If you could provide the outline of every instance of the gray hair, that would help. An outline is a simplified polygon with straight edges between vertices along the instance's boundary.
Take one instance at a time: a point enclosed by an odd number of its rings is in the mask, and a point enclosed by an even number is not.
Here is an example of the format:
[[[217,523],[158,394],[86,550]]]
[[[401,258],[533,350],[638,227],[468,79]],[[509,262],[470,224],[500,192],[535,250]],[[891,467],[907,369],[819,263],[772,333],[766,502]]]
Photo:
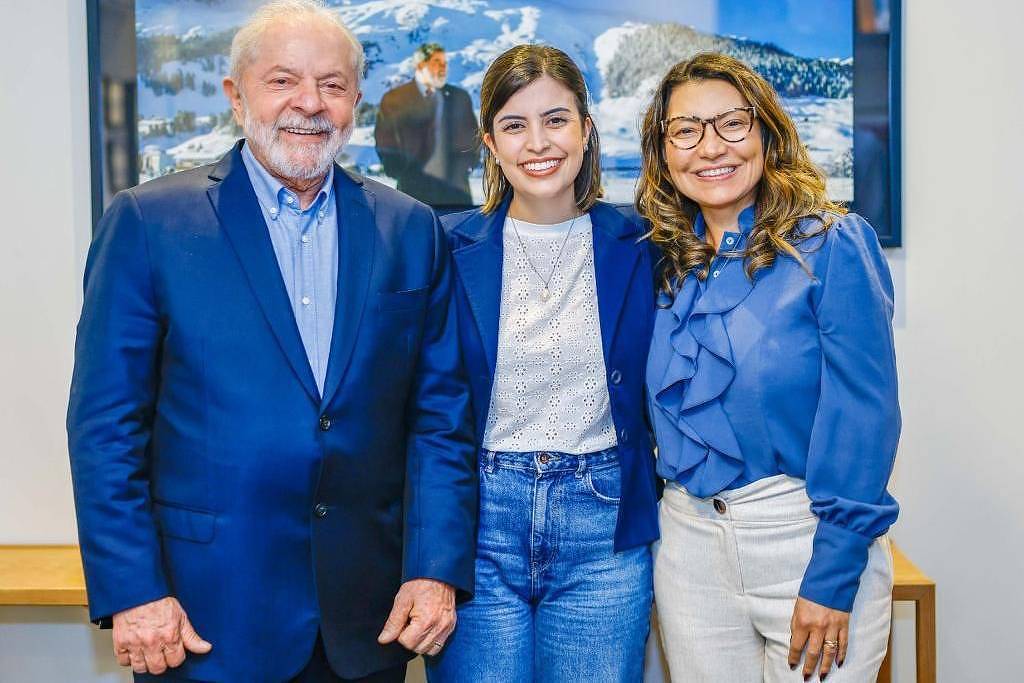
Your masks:
[[[365,66],[365,57],[362,45],[352,32],[341,20],[338,13],[326,7],[321,0],[275,0],[260,7],[237,32],[232,41],[230,53],[230,77],[236,84],[240,83],[242,72],[252,62],[260,40],[268,28],[274,23],[280,21],[296,21],[302,19],[312,19],[337,27],[350,44],[353,54],[353,64],[358,85],[361,80]]]

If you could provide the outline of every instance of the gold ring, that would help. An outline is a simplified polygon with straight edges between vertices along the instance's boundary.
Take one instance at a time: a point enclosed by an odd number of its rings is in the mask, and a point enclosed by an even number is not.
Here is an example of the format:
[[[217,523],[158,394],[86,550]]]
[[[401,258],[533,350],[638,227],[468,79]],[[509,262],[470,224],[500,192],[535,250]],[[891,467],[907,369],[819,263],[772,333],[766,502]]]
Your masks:
[[[824,648],[830,651],[834,651],[838,649],[839,645],[839,640],[827,640],[827,639],[823,641]]]
[[[435,641],[432,642],[433,646],[441,650],[444,646],[444,644],[435,640]]]

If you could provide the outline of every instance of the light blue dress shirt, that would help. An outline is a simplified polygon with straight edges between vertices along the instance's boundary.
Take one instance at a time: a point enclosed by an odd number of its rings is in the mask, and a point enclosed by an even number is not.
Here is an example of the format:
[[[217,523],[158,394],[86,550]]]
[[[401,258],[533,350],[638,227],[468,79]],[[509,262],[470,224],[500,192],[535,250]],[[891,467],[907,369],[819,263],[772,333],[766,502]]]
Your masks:
[[[267,172],[245,144],[242,149],[242,158],[262,211],[307,357],[319,390],[322,396],[325,381],[333,331],[337,290],[338,258],[338,228],[336,203],[333,192],[333,165],[313,202],[306,210],[300,209],[298,196]]]
[[[888,267],[873,228],[855,213],[837,218],[829,230],[796,245],[810,274],[793,257],[778,256],[773,266],[757,272],[753,282],[745,275],[743,260],[725,254],[745,249],[754,220],[753,207],[739,215],[740,232],[726,232],[705,281],[687,275],[674,298],[661,294],[647,370],[650,411],[659,447],[658,473],[701,499],[781,473],[805,480],[812,512],[819,518],[811,557],[799,594],[822,605],[850,611],[872,541],[887,530],[898,514],[898,505],[886,489],[898,441],[900,423],[892,326],[893,289]],[[819,223],[806,219],[797,229],[803,235],[813,234]],[[706,225],[699,216],[694,231],[703,237]]]

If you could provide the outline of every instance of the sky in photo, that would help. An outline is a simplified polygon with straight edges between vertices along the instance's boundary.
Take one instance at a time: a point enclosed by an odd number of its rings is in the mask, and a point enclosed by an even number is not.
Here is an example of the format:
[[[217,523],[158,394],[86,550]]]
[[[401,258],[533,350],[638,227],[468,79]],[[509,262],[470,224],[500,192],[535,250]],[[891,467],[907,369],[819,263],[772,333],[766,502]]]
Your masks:
[[[699,30],[726,35],[733,35],[774,44],[794,54],[805,57],[844,58],[852,57],[853,0],[678,0],[670,3],[665,0],[632,0],[624,11],[617,0],[556,0],[549,3],[589,12],[606,12],[609,16],[622,15],[635,20],[648,22],[673,21],[694,26]]]

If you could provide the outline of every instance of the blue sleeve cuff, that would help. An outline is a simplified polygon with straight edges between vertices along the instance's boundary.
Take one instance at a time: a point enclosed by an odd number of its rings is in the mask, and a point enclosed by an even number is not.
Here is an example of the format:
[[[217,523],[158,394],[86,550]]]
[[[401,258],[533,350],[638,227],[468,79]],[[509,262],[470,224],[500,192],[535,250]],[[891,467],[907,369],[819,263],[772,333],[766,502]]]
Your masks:
[[[861,575],[867,563],[869,547],[875,539],[827,522],[819,520],[813,543],[812,557],[805,572],[799,593],[800,597],[836,610],[851,611],[859,585]]]

